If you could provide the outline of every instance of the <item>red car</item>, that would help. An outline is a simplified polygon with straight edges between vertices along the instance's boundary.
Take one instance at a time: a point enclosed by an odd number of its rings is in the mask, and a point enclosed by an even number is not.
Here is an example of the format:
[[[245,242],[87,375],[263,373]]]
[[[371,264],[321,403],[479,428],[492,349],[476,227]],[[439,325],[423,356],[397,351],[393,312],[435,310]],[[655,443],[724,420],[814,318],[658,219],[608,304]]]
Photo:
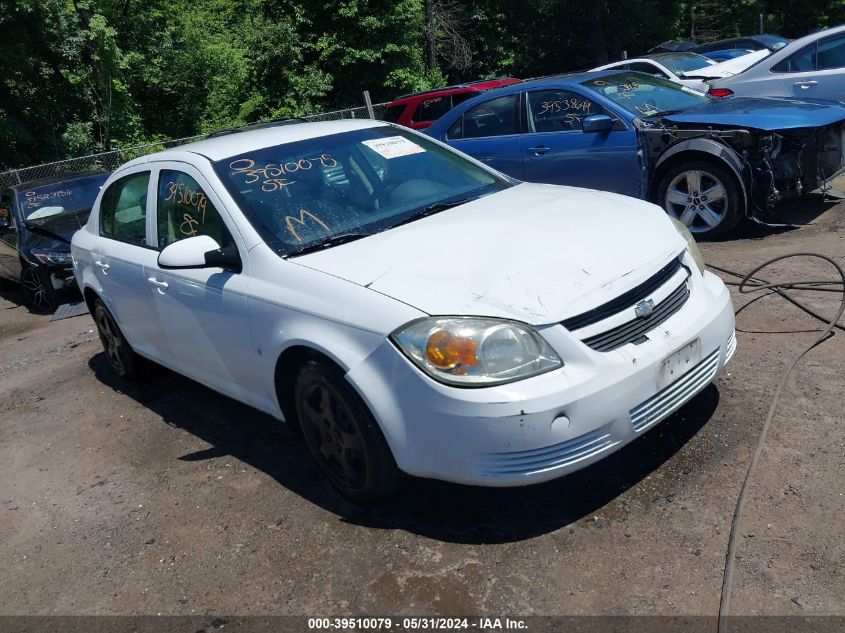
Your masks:
[[[465,83],[402,96],[389,103],[382,118],[384,121],[397,123],[404,126],[415,129],[421,129],[429,127],[434,121],[460,103],[489,90],[517,83],[523,80],[507,77],[502,77]]]

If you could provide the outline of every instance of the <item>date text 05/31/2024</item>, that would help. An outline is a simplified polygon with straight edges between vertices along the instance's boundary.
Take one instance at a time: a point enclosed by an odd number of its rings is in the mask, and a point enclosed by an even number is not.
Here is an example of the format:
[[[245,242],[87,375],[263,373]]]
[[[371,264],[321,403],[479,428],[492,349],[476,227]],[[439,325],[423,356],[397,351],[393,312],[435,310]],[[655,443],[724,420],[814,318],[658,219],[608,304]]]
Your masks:
[[[363,631],[388,630],[399,631],[431,630],[436,631],[459,630],[489,631],[508,630],[525,630],[527,626],[525,621],[520,619],[488,617],[468,618],[428,617],[403,617],[399,618],[381,617],[318,618],[308,618],[308,630],[340,630]]]

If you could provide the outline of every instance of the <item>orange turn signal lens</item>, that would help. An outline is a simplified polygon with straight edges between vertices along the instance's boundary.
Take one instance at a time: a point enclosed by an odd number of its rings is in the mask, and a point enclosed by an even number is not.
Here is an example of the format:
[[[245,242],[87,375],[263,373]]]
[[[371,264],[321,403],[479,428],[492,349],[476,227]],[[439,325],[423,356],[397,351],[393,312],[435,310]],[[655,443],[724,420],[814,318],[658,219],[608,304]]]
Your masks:
[[[461,366],[474,366],[478,365],[476,342],[470,339],[459,337],[442,328],[429,335],[426,346],[426,356],[428,360],[435,368],[448,370]]]

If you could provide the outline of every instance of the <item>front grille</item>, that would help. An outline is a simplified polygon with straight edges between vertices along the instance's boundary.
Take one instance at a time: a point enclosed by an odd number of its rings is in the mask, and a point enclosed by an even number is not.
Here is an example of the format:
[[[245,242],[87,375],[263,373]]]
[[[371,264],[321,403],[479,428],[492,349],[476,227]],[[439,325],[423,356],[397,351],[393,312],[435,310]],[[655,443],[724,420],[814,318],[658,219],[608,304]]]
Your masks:
[[[485,476],[517,475],[521,474],[526,475],[564,466],[589,457],[605,450],[615,444],[607,427],[602,427],[561,443],[541,448],[523,451],[490,454],[484,455],[478,465],[479,471]]]
[[[571,331],[578,330],[603,320],[619,312],[632,306],[645,299],[666,282],[681,268],[682,264],[680,256],[673,260],[658,272],[641,284],[612,300],[586,312],[562,321],[562,326]]]
[[[649,316],[636,318],[621,325],[583,340],[583,342],[593,349],[603,352],[611,351],[631,342],[636,342],[648,332],[655,328],[674,314],[684,305],[690,294],[687,282],[685,280],[665,299],[655,306],[654,310]]]
[[[718,369],[720,349],[717,349],[708,356],[686,374],[650,398],[638,405],[629,412],[634,429],[638,432],[642,431],[663,419],[679,408],[713,380]]]

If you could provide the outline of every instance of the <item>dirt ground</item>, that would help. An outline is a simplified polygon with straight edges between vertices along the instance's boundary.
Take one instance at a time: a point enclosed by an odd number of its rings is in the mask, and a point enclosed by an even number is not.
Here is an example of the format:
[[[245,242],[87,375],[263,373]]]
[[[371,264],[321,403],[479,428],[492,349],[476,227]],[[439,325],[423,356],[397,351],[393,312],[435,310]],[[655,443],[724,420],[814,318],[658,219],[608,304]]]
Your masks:
[[[622,451],[577,474],[527,489],[487,490],[419,480],[410,481],[397,501],[375,510],[360,510],[339,499],[312,463],[302,440],[269,418],[162,368],[154,370],[141,384],[125,384],[110,376],[89,315],[54,322],[26,311],[15,291],[6,291],[0,302],[0,614],[297,614],[301,615],[470,614],[716,614],[718,607],[725,551],[735,499],[778,377],[788,360],[817,334],[818,324],[784,301],[768,296],[738,314],[738,352],[727,373],[680,411]],[[845,615],[845,467],[845,337],[841,332],[806,356],[789,382],[751,492],[740,539],[732,605],[739,614]],[[845,205],[812,197],[783,214],[801,227],[780,231],[747,226],[730,239],[701,246],[709,263],[744,272],[773,256],[798,251],[822,252],[845,264]],[[832,277],[810,261],[786,261],[768,277]],[[834,295],[810,300],[832,314]],[[736,308],[750,299],[734,293]]]

